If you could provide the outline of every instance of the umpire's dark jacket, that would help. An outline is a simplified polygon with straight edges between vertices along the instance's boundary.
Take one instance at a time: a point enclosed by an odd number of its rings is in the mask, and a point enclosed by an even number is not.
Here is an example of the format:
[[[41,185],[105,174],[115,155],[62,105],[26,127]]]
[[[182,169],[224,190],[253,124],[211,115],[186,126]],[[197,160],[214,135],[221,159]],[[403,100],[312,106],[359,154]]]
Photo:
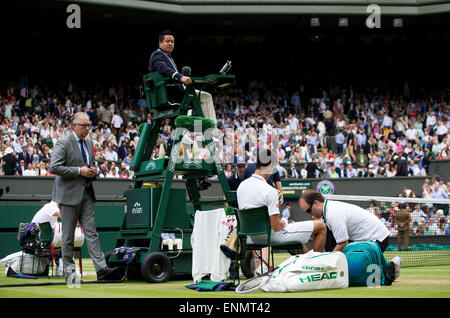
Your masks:
[[[184,92],[184,88],[180,81],[183,76],[182,74],[178,72],[175,62],[172,57],[168,54],[164,53],[161,49],[156,49],[151,55],[149,63],[149,72],[153,72],[158,71],[161,75],[172,78],[179,81],[175,84],[181,92]]]

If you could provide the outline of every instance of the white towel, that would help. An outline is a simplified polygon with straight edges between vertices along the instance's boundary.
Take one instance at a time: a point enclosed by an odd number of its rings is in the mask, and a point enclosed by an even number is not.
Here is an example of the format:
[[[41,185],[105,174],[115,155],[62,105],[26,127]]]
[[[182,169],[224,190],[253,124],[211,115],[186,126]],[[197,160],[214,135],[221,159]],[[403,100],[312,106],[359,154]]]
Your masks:
[[[220,247],[227,235],[229,230],[226,217],[225,210],[221,208],[216,210],[204,211],[196,211],[193,232],[191,236],[191,243],[193,251],[192,262],[192,274],[194,282],[198,282],[203,277],[209,274],[212,281],[222,281],[227,279],[227,274],[230,266],[231,260],[221,251]]]

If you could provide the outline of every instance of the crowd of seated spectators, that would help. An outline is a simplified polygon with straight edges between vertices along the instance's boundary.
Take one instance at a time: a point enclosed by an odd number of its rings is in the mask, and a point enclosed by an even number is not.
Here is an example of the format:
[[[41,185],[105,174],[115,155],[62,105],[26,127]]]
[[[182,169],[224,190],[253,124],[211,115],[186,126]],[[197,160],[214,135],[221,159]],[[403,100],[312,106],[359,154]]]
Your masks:
[[[402,202],[400,198],[397,202],[371,202],[368,211],[377,216],[386,226],[390,231],[392,237],[397,236],[397,224],[395,220],[396,215],[400,209],[406,209],[411,215],[409,223],[409,236],[436,235],[446,235],[450,234],[450,213],[448,204],[409,202]],[[397,195],[402,198],[442,199],[450,199],[450,182],[445,183],[444,179],[440,177],[425,178],[421,191],[421,195],[417,195],[413,190],[403,187],[402,192]]]
[[[449,124],[449,89],[436,90],[416,99],[406,84],[402,94],[373,87],[343,87],[333,85],[312,97],[305,95],[303,83],[296,88],[272,87],[262,81],[254,81],[243,87],[233,87],[213,93],[218,125],[212,136],[223,163],[254,162],[257,147],[267,145],[277,150],[280,164],[300,166],[298,178],[382,177],[403,176],[426,176],[431,160],[447,159],[449,144],[448,132]],[[99,170],[99,177],[130,178],[129,168],[139,139],[138,128],[142,123],[152,123],[153,119],[138,85],[112,85],[106,88],[99,86],[85,89],[69,81],[52,86],[42,81],[29,86],[20,81],[0,88],[0,151],[2,175],[49,176],[49,163],[55,141],[71,130],[70,116],[79,111],[85,112],[90,116],[92,124],[90,135],[95,147],[95,157]],[[151,158],[167,157],[170,151],[174,131],[170,121],[166,120],[160,129],[160,135]],[[201,136],[195,134],[182,141],[186,157],[208,158],[208,152],[201,144]],[[14,166],[9,157],[15,158]]]

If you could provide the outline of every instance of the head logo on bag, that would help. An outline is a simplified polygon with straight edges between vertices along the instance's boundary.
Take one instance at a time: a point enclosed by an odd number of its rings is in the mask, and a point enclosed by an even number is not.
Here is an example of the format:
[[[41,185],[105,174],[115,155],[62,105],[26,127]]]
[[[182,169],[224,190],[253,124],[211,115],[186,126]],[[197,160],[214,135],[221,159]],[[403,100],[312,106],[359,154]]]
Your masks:
[[[338,278],[337,277],[337,272],[328,272],[330,273],[325,272],[322,274],[318,273],[316,274],[308,275],[305,277],[299,277],[299,281],[300,279],[301,283],[308,282],[310,283],[311,282],[319,281],[327,279],[329,280]]]

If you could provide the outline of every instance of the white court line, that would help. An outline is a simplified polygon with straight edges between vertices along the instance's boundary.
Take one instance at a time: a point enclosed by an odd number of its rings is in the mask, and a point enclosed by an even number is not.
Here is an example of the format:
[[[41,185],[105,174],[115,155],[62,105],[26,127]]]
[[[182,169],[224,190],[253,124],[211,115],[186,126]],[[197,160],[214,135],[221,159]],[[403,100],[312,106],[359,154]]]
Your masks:
[[[450,275],[401,275],[399,276],[403,277],[420,278],[418,277],[426,278],[450,278]]]

